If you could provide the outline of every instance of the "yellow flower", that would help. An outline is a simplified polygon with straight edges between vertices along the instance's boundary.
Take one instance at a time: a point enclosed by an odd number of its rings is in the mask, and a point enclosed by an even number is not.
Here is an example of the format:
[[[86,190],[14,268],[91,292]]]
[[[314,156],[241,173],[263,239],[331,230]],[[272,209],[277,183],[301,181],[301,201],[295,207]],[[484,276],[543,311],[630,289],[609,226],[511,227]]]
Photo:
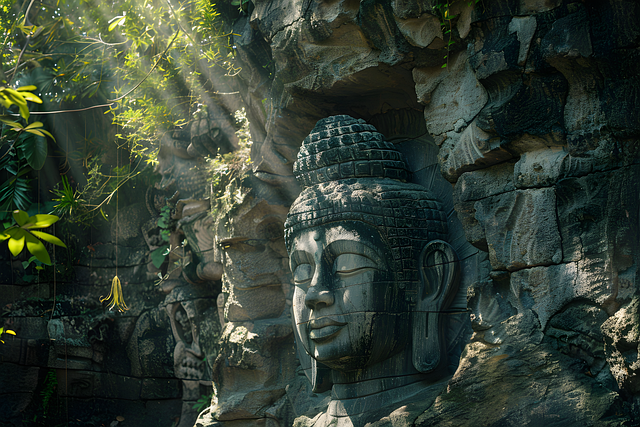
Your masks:
[[[117,306],[118,311],[123,312],[129,309],[126,305],[123,297],[123,293],[120,280],[116,275],[112,281],[110,293],[107,297],[101,297],[100,302],[108,301],[109,303],[107,309],[111,310]]]

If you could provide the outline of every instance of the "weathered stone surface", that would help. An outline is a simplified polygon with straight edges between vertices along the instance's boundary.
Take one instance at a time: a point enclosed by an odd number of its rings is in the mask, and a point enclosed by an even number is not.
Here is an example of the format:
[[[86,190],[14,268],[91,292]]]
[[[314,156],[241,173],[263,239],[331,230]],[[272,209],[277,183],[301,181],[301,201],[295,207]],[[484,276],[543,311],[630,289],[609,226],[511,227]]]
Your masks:
[[[488,425],[540,425],[551,422],[569,426],[591,425],[603,418],[614,405],[616,393],[600,385],[597,381],[581,372],[582,363],[557,352],[545,343],[535,316],[531,311],[526,311],[503,322],[498,333],[505,345],[488,345],[480,342],[469,344],[466,348],[458,370],[444,392],[440,395],[429,409],[417,419],[415,425],[434,426],[450,423],[463,426]]]
[[[330,395],[313,393],[303,373],[313,376],[314,367],[297,363],[287,308],[296,302],[281,228],[289,206],[301,193],[291,171],[300,143],[319,119],[345,113],[374,126],[408,158],[413,182],[428,188],[442,201],[451,240],[471,242],[456,246],[467,289],[468,302],[458,295],[451,307],[471,312],[472,339],[452,321],[446,331],[464,338],[450,349],[452,373],[463,346],[462,361],[452,380],[428,384],[397,408],[378,406],[353,422],[370,417],[372,426],[441,425],[636,425],[638,417],[638,330],[640,149],[639,4],[633,1],[506,0],[450,3],[447,22],[441,2],[415,0],[314,2],[289,0],[243,2],[247,10],[228,19],[238,74],[234,86],[251,122],[253,171],[241,184],[243,202],[207,221],[204,176],[194,168],[198,157],[233,142],[228,113],[215,108],[189,128],[167,133],[161,143],[158,187],[121,200],[111,222],[88,233],[70,231],[79,237],[76,254],[67,261],[59,250],[57,277],[26,283],[20,259],[10,263],[8,252],[1,252],[1,305],[18,337],[3,335],[0,356],[17,372],[40,368],[36,378],[27,372],[29,394],[3,388],[0,401],[9,423],[22,424],[20,409],[37,397],[51,368],[55,369],[70,415],[97,425],[107,425],[123,414],[126,424],[190,427],[194,401],[212,391],[202,378],[213,374],[216,396],[198,426],[288,426],[325,424]],[[181,221],[171,235],[171,244],[189,240],[184,266],[156,288],[152,283],[178,259],[173,253],[160,269],[149,264],[149,253],[165,244],[157,225],[160,211],[171,200],[173,221]],[[121,278],[129,312],[104,316],[98,298],[107,294],[115,273]],[[451,185],[435,178],[439,169]]]
[[[2,363],[0,366],[0,382],[3,386],[2,397],[0,407],[4,412],[6,418],[11,419],[17,416],[26,409],[32,399],[32,395],[35,391],[38,385],[38,376],[41,368],[33,367],[22,366],[11,363]]]
[[[442,31],[439,20],[434,16],[428,13],[425,13],[420,16],[415,18],[400,19],[397,15],[395,16],[396,22],[400,31],[411,45],[424,48],[430,45],[436,37],[442,38]]]
[[[490,197],[475,202],[476,218],[484,229],[491,263],[494,270],[513,270],[540,265],[556,264],[562,262],[562,252],[561,241],[556,214],[556,195],[553,189],[548,188],[536,190],[519,190]]]
[[[518,65],[524,65],[528,55],[530,44],[535,32],[537,24],[535,17],[528,16],[526,17],[514,17],[510,23],[508,29],[510,33],[516,33],[518,40],[520,43],[520,47],[518,55]]]
[[[240,322],[250,320],[279,317],[282,313],[285,307],[285,297],[280,284],[269,286],[263,286],[259,288],[246,290],[237,288],[233,289],[228,298],[225,309],[225,318],[232,322]]]
[[[612,283],[608,282],[600,270],[581,262],[574,262],[552,266],[528,268],[511,273],[510,283],[511,289],[522,308],[530,309],[536,314],[543,329],[545,328],[549,319],[569,302],[577,300],[586,300],[598,305],[603,305],[613,297],[614,288]]]
[[[611,372],[621,388],[635,394],[640,390],[640,355],[638,346],[640,342],[640,300],[636,297],[626,306],[621,309],[602,324],[602,332],[605,337],[606,344],[605,349],[607,360],[611,367]]]
[[[545,340],[549,341],[554,348],[570,356],[584,361],[589,368],[587,375],[595,378],[603,385],[611,389],[615,389],[611,372],[605,358],[605,351],[602,343],[604,339],[599,327],[607,320],[607,313],[599,307],[579,301],[571,304],[561,312],[552,317],[545,332]]]
[[[431,135],[439,136],[452,131],[459,133],[471,122],[488,101],[487,93],[484,88],[478,81],[469,63],[467,55],[461,53],[454,58],[444,72],[443,79],[430,94],[429,101],[424,110],[427,129]]]

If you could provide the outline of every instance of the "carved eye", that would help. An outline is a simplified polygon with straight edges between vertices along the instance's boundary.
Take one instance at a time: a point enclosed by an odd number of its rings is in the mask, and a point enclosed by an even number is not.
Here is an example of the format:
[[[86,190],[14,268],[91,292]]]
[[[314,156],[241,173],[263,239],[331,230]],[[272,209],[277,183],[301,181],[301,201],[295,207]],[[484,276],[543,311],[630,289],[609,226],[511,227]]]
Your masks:
[[[369,269],[377,269],[377,265],[374,261],[367,257],[359,254],[348,253],[346,254],[342,254],[337,257],[334,262],[334,272],[342,276],[361,273]]]
[[[293,274],[294,281],[297,285],[311,280],[313,273],[311,264],[299,264],[296,268]]]

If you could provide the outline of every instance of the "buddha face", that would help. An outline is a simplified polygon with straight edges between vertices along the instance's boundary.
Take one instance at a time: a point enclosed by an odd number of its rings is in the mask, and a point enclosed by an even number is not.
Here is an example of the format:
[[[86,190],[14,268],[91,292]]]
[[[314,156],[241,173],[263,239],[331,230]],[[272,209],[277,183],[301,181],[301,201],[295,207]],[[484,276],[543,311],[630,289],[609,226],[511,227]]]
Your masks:
[[[307,229],[293,239],[289,260],[295,286],[293,305],[294,322],[303,345],[308,354],[330,368],[345,371],[362,368],[390,357],[407,345],[408,308],[398,293],[390,267],[391,253],[378,231],[374,228],[358,221],[346,221]]]

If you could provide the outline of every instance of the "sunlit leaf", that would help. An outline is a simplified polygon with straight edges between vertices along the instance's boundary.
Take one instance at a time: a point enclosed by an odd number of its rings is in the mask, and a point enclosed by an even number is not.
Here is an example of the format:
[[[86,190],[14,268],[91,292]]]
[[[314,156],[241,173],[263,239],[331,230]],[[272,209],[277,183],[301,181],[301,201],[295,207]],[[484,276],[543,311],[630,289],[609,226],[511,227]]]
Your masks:
[[[28,251],[44,264],[51,265],[51,260],[49,255],[43,243],[30,233],[25,232],[26,245]]]
[[[28,92],[21,92],[24,99],[27,101],[35,102],[36,103],[41,104],[43,103],[42,99],[35,95],[35,94]]]
[[[0,241],[3,241],[9,239],[11,236],[8,231],[10,229],[8,228],[7,228],[1,232],[0,235]],[[11,227],[14,228],[16,227]]]
[[[28,233],[24,230],[20,228],[13,228],[6,231],[10,236],[8,243],[9,249],[13,256],[18,256],[22,251],[24,247],[25,243],[25,237]]]
[[[40,228],[44,228],[48,227],[59,220],[59,217],[55,215],[45,214],[39,214],[29,217],[27,226],[24,227],[27,229]]]
[[[34,85],[26,85],[28,86],[23,86],[16,89],[16,90],[20,92],[25,91],[30,91],[35,90],[38,88]]]
[[[110,23],[108,30],[110,32],[118,26],[124,24],[126,17],[127,16],[116,16],[109,21]]]
[[[22,226],[28,221],[29,217],[28,213],[24,211],[20,210],[14,210],[12,214],[16,222],[19,226]]]
[[[43,126],[43,123],[38,121],[37,121],[35,122],[34,122],[25,127],[24,129],[31,129],[38,128]]]
[[[39,231],[33,230],[29,231],[35,236],[42,240],[52,244],[66,248],[66,245],[57,237],[47,233]]]
[[[153,265],[157,268],[160,268],[164,261],[166,256],[165,251],[169,247],[167,246],[163,246],[156,249],[150,253],[150,257]]]
[[[10,126],[14,129],[18,130],[23,128],[23,127],[20,123],[13,121],[5,119],[0,118],[0,121]]]
[[[25,129],[26,131],[27,132],[44,138],[44,134],[39,130],[35,129]]]
[[[46,130],[44,129],[39,129],[39,131],[45,135],[49,136],[54,142],[56,141],[52,134]]]

